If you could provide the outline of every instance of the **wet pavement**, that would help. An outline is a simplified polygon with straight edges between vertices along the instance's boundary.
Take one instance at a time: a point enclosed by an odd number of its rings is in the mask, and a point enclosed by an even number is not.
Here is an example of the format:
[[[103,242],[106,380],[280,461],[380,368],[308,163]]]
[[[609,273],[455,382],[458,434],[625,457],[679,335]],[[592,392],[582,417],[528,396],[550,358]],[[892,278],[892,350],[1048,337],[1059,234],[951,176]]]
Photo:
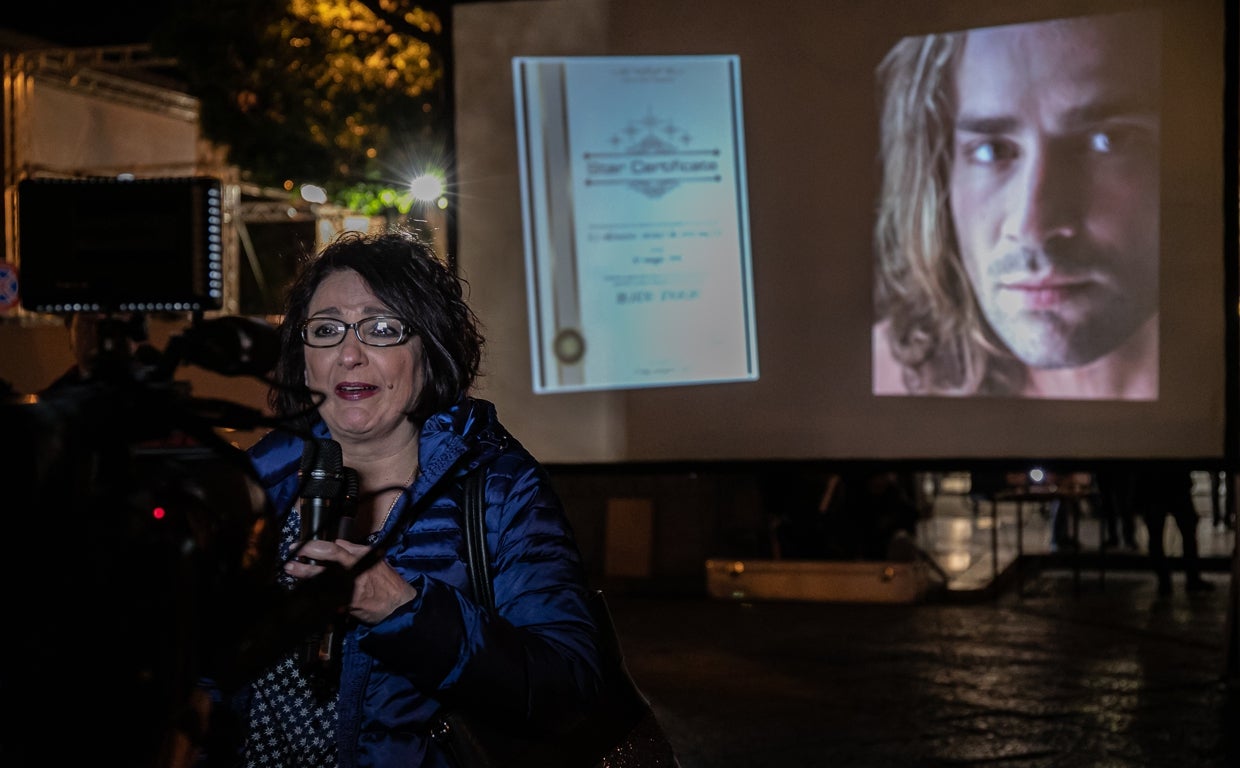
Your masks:
[[[683,768],[751,768],[803,766],[999,766],[1019,768],[1106,766],[1213,767],[1240,766],[1240,693],[1228,668],[1230,573],[1208,573],[1215,591],[1186,593],[1179,573],[1173,595],[1160,597],[1149,571],[1108,573],[1104,586],[1089,580],[1075,587],[1071,571],[1042,571],[1024,581],[1022,592],[1007,590],[983,599],[899,604],[736,602],[700,597],[641,597],[616,593],[609,597],[632,673],[648,695],[678,751]]]

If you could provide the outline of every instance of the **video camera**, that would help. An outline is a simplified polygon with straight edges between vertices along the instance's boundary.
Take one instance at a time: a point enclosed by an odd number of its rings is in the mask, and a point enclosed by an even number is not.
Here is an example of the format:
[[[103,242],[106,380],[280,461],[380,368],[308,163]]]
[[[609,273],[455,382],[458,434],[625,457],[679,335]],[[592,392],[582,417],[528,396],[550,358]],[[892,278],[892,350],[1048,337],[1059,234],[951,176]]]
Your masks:
[[[100,314],[111,351],[107,373],[38,394],[0,398],[0,478],[10,551],[27,554],[3,558],[0,588],[11,618],[0,633],[0,689],[19,709],[0,726],[0,761],[14,765],[40,762],[49,746],[38,738],[48,722],[68,722],[74,735],[55,750],[68,763],[95,761],[100,755],[134,768],[164,766],[169,734],[196,730],[190,701],[203,679],[240,681],[270,660],[277,645],[297,639],[321,621],[314,606],[291,613],[274,588],[280,516],[274,513],[246,455],[222,438],[216,430],[282,426],[254,408],[191,396],[187,384],[172,380],[177,367],[187,362],[228,376],[249,375],[268,381],[280,350],[277,331],[264,321],[232,316],[203,321],[200,311],[222,306],[222,239],[219,183],[211,178],[149,180],[27,181],[19,186],[22,304],[35,312]],[[132,357],[119,337],[139,337],[143,312],[194,312],[192,323],[161,352],[145,345]],[[306,626],[272,626],[281,610]]]

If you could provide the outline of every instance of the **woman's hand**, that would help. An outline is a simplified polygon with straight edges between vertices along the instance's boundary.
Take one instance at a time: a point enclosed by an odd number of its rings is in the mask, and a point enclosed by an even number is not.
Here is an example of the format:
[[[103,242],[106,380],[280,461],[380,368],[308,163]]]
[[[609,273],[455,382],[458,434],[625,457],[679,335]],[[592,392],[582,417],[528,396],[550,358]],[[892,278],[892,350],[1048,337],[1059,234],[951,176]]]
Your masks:
[[[349,614],[361,622],[371,625],[383,620],[399,607],[413,599],[417,591],[381,558],[354,579]],[[370,551],[370,547],[338,539],[334,541],[316,540],[306,541],[297,548],[295,555],[316,561],[335,563],[348,570]],[[284,564],[285,573],[299,579],[313,578],[324,572],[324,565],[308,563],[293,559]]]

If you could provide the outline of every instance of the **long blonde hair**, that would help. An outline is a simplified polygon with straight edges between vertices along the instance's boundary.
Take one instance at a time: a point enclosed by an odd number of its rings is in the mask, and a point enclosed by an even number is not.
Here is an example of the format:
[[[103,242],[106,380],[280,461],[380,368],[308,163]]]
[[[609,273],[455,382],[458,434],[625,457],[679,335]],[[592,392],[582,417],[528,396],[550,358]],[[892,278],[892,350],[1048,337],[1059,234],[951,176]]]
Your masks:
[[[949,33],[906,38],[894,45],[877,68],[882,93],[881,136],[882,187],[874,235],[876,254],[875,304],[878,317],[888,319],[892,355],[901,365],[905,387],[914,394],[997,394],[1017,391],[1024,386],[1024,367],[1008,352],[983,319],[959,253],[951,216],[949,193],[955,102],[952,74],[967,33]]]

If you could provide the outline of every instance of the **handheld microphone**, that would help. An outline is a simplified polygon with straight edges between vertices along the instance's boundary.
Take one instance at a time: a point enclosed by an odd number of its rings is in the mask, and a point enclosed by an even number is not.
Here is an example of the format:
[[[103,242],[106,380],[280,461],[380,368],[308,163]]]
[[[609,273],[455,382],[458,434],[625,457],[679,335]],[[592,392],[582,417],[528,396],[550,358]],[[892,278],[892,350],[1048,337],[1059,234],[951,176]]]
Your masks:
[[[357,472],[344,467],[341,446],[332,439],[316,439],[305,442],[299,475],[302,486],[299,510],[300,522],[299,542],[337,538],[343,521],[343,508],[347,506],[346,478],[352,478],[354,505],[356,497]],[[329,672],[337,664],[343,635],[332,621],[324,628],[311,633],[302,644],[301,659],[303,668],[317,672]],[[311,558],[300,558],[305,562],[319,564]]]
[[[301,488],[301,501],[297,511],[302,523],[297,541],[304,542],[324,538],[335,538],[340,525],[342,493],[345,488],[345,462],[339,443],[330,439],[308,439],[301,453],[301,467],[298,472]],[[301,645],[301,667],[312,672],[327,672],[333,668],[339,655],[341,637],[333,622],[310,634]],[[311,558],[298,556],[301,562],[321,564]]]
[[[304,447],[299,473],[301,488],[301,499],[299,507],[300,525],[299,541],[304,542],[317,539],[335,539],[340,521],[340,501],[345,479],[341,445],[332,439],[314,439],[307,441]]]

